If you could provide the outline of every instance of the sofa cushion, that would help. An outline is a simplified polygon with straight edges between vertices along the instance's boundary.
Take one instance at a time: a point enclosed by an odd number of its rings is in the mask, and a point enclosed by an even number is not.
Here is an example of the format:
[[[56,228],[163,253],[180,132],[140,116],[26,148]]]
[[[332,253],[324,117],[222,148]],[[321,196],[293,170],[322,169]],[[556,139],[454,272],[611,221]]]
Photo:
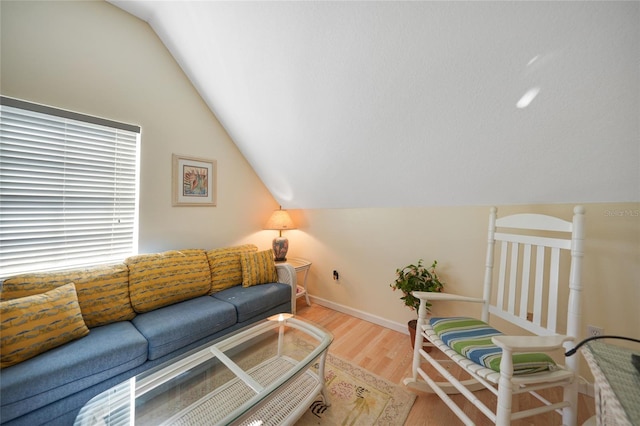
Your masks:
[[[66,343],[84,336],[89,333],[82,316],[78,302],[74,284],[71,283],[44,293],[0,302],[0,368],[5,368],[23,361]]]
[[[203,296],[159,309],[136,316],[132,321],[135,326],[145,337],[149,343],[148,359],[153,360],[170,353],[202,338],[209,336],[227,327],[234,325],[237,321],[236,311],[233,305],[215,299],[209,296]]]
[[[147,341],[129,321],[122,321],[93,329],[86,337],[68,343],[21,363],[2,370],[2,413],[8,418],[16,417],[102,382],[143,364],[147,358]]]
[[[279,305],[287,303],[291,301],[291,288],[288,284],[278,283],[270,283],[251,287],[236,286],[214,294],[211,297],[227,302],[235,306],[238,318],[238,322],[243,322],[262,314],[272,308]]]
[[[129,268],[129,289],[132,306],[137,313],[142,313],[196,297],[208,294],[211,284],[211,279],[208,261],[204,250],[191,249],[193,250],[169,251],[161,253],[138,255],[127,258],[125,262]]]
[[[119,321],[130,320],[135,316],[129,297],[129,273],[126,264],[115,264],[117,265],[100,266],[88,268],[82,268],[59,272],[32,273],[15,276],[5,279],[2,285],[1,298],[5,300],[40,294],[71,282],[75,283],[78,300],[86,326],[91,328]]]
[[[242,286],[247,287],[260,284],[273,283],[278,281],[278,277],[273,255],[273,251],[270,249],[254,253],[241,253],[240,257],[242,268]]]
[[[211,276],[212,284],[210,294],[241,284],[243,279],[241,262],[240,257],[241,253],[257,251],[257,247],[252,244],[247,244],[239,246],[209,250],[206,253],[211,272]]]

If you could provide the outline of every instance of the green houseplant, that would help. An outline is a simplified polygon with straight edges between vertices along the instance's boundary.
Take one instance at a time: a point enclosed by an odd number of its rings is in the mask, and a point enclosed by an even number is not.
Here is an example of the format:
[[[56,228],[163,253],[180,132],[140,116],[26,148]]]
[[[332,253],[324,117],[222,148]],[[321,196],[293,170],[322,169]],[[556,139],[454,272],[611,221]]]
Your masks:
[[[417,312],[421,300],[413,296],[411,292],[415,291],[430,292],[441,292],[445,283],[441,281],[436,272],[437,261],[435,259],[430,267],[426,267],[422,265],[423,260],[420,258],[417,264],[411,264],[396,270],[396,280],[389,286],[394,290],[400,290],[403,294],[401,299],[407,307]],[[409,321],[408,326],[411,338],[412,346],[414,342],[417,322],[417,319]],[[427,310],[431,308],[431,303],[427,303]]]

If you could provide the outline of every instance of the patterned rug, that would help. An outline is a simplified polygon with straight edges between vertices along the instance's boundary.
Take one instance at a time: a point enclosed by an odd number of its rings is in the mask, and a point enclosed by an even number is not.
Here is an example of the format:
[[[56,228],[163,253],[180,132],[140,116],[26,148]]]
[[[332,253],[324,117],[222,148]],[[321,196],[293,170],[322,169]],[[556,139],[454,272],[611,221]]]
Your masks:
[[[296,426],[319,425],[359,425],[363,426],[376,425],[403,425],[415,400],[416,395],[368,371],[329,353],[326,360],[325,368],[326,388],[325,392],[331,404],[326,406],[319,396],[307,411],[296,424]]]

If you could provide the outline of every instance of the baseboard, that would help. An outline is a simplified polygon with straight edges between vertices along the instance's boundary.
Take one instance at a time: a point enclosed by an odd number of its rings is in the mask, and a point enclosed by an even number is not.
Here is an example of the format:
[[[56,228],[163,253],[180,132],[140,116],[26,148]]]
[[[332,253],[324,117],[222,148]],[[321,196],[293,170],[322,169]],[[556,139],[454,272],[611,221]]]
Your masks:
[[[310,300],[314,303],[328,308],[372,323],[408,335],[408,330],[406,325],[391,321],[385,319],[362,311],[321,298],[313,296],[310,296]],[[593,382],[592,384],[581,377],[578,385],[578,389],[580,393],[593,397],[595,395]]]
[[[321,298],[313,296],[310,296],[310,300],[314,303],[352,316],[395,331],[405,334],[409,334],[406,323],[402,324],[385,319],[365,312]]]

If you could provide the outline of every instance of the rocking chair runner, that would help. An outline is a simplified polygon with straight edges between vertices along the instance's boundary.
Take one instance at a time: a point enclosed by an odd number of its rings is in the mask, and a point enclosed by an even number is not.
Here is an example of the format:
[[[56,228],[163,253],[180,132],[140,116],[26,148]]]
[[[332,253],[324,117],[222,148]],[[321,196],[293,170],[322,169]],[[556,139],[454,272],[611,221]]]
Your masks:
[[[568,349],[572,346],[570,342],[579,336],[580,319],[581,273],[584,207],[574,207],[573,222],[550,216],[535,214],[519,214],[497,219],[497,208],[491,208],[483,296],[478,298],[443,293],[413,292],[421,300],[413,358],[412,377],[404,380],[405,385],[436,393],[465,424],[472,425],[472,421],[447,394],[461,393],[496,425],[508,425],[514,420],[555,410],[562,415],[562,423],[571,426],[577,424],[578,356],[565,358],[565,365],[556,365],[548,354],[563,348]],[[476,302],[482,304],[481,321],[470,318],[427,318],[426,301]],[[490,315],[500,318],[533,334],[525,336],[505,336],[488,324]],[[512,412],[512,396],[529,392],[542,403],[542,407]],[[485,387],[497,396],[495,412],[478,399],[472,392]],[[536,391],[559,386],[563,388],[563,401],[550,403]],[[455,362],[473,378],[462,382],[456,378],[443,366],[444,362]],[[436,360],[422,348],[422,337],[448,356],[450,360]],[[558,307],[558,298],[562,299],[561,277],[565,276],[568,269],[568,300],[566,310]],[[420,365],[427,361],[447,382],[436,383]],[[494,252],[497,241],[500,248],[497,288],[493,287],[494,275]],[[566,314],[566,331],[560,335],[558,320],[560,314]]]

